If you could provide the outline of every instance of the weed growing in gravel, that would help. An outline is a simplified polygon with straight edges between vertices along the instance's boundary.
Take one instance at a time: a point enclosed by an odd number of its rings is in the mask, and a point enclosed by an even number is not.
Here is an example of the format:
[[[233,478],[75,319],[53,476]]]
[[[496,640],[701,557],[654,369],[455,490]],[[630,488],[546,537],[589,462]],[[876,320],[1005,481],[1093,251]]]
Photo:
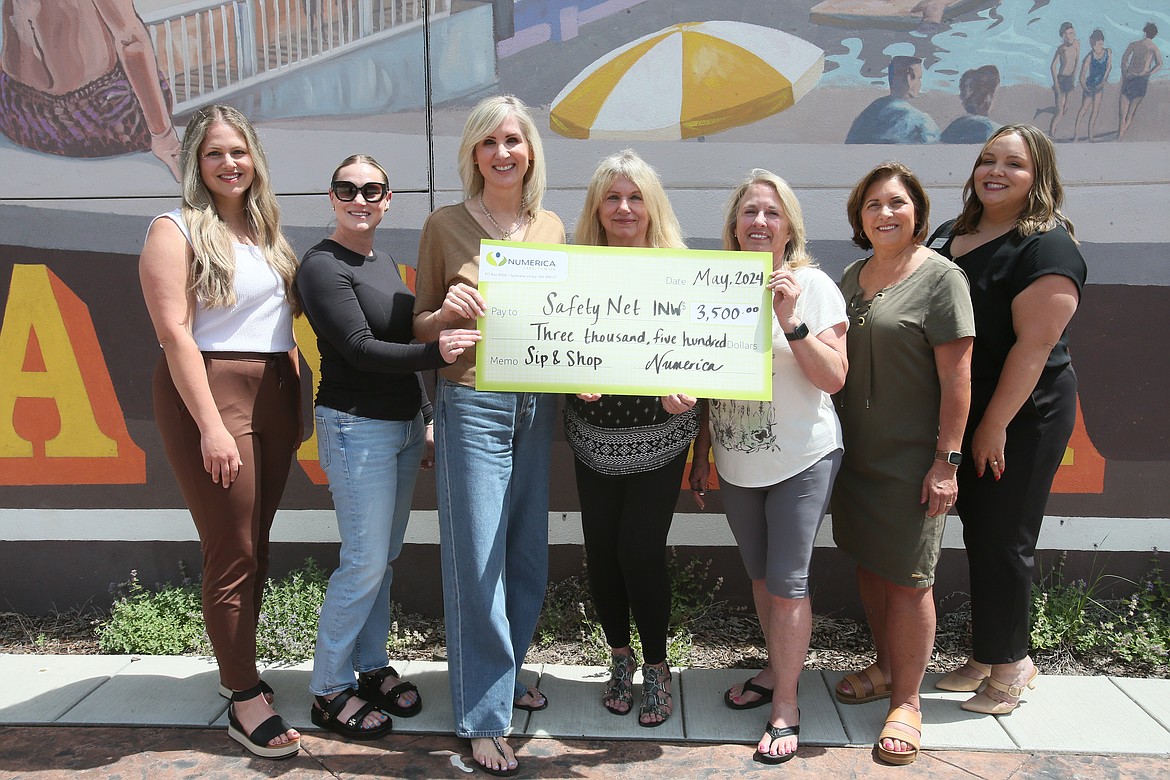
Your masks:
[[[1032,645],[1036,650],[1058,655],[1097,656],[1106,661],[1116,658],[1133,667],[1161,676],[1168,674],[1167,656],[1170,651],[1170,586],[1165,581],[1156,557],[1152,561],[1150,569],[1139,583],[1113,575],[1096,573],[1087,580],[1065,581],[1063,571],[1066,555],[1062,555],[1049,574],[1033,585]],[[1132,595],[1122,599],[1106,599],[1103,595],[1108,580],[1119,580],[1134,588]]]
[[[713,612],[727,608],[716,596],[722,586],[722,578],[712,579],[710,575],[711,560],[691,559],[681,563],[673,548],[667,565],[671,583],[672,605],[667,643],[667,660],[671,666],[684,666],[689,664],[694,645],[694,628]],[[588,663],[609,665],[609,647],[597,619],[586,582],[586,574],[550,584],[536,633],[536,647],[545,647],[574,638],[580,641]],[[631,618],[630,628],[631,644],[637,651],[641,646],[641,639]]]

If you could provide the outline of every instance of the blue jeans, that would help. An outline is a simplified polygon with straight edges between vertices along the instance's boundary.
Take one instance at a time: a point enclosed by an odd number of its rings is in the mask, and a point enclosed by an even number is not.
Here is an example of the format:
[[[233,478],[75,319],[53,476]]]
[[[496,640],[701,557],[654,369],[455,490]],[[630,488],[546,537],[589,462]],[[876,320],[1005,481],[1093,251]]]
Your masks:
[[[315,695],[327,695],[354,686],[356,673],[379,670],[388,664],[387,643],[390,621],[390,589],[393,576],[392,563],[400,553],[410,513],[413,492],[425,443],[425,427],[421,413],[412,421],[388,421],[357,416],[319,405],[314,411],[320,464],[327,475],[336,511],[341,542],[339,566],[331,576],[320,616],[310,688]]]
[[[450,683],[456,734],[464,738],[502,736],[508,732],[514,698],[525,693],[516,678],[529,647],[544,598],[548,563],[548,473],[556,407],[556,395],[478,391],[440,378],[435,409],[436,435],[436,478]]]

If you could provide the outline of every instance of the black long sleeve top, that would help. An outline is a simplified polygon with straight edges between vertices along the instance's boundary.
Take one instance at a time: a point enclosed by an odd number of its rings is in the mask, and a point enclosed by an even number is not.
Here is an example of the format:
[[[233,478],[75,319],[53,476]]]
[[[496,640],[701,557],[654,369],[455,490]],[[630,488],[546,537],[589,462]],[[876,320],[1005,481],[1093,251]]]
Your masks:
[[[431,406],[416,372],[445,365],[437,343],[411,344],[414,297],[401,278],[393,258],[381,252],[364,257],[327,238],[309,250],[303,258],[296,277],[296,287],[304,312],[317,336],[321,362],[316,404],[352,414],[375,419],[410,420],[422,409],[428,422],[431,417]]]

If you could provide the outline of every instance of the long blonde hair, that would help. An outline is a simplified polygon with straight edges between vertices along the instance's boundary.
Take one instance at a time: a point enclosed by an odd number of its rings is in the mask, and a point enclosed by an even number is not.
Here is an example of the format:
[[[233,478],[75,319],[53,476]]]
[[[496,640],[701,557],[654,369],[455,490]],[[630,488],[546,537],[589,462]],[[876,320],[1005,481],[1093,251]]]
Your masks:
[[[736,232],[738,217],[738,209],[748,190],[756,184],[770,186],[776,193],[789,225],[790,237],[785,247],[783,260],[786,267],[793,269],[805,266],[816,266],[815,262],[807,250],[806,241],[806,234],[801,207],[795,193],[785,180],[770,171],[758,168],[752,170],[744,181],[739,184],[730,197],[725,215],[723,234],[723,249],[736,252],[741,249]]]
[[[983,205],[975,193],[974,176],[987,149],[995,140],[1010,133],[1018,135],[1029,149],[1033,160],[1034,180],[1026,202],[1017,220],[1016,228],[1021,237],[1046,232],[1059,225],[1063,226],[1075,241],[1074,226],[1070,219],[1061,212],[1064,194],[1056,162],[1056,153],[1053,141],[1041,130],[1029,124],[1011,124],[998,129],[988,140],[981,149],[963,190],[963,208],[952,229],[954,236],[975,232],[983,212]]]
[[[463,187],[465,198],[470,199],[482,193],[484,186],[484,177],[475,164],[475,148],[477,144],[496,130],[508,116],[515,116],[520,126],[523,137],[529,149],[529,166],[525,175],[522,197],[522,209],[532,218],[541,210],[546,186],[546,170],[541,139],[535,122],[526,105],[517,97],[509,95],[486,97],[474,107],[469,115],[464,128],[459,150],[458,168]]]
[[[599,164],[590,182],[581,214],[577,221],[574,242],[579,245],[602,246],[608,245],[607,236],[599,221],[598,213],[600,202],[616,178],[627,178],[641,193],[649,221],[646,237],[648,245],[653,248],[686,248],[679,222],[672,208],[656,171],[630,148],[603,159]]]
[[[190,233],[194,259],[190,272],[190,288],[201,304],[208,308],[230,307],[236,305],[235,282],[235,252],[232,233],[217,212],[214,202],[202,179],[199,167],[199,150],[212,125],[219,122],[237,131],[244,139],[253,163],[253,181],[246,194],[245,211],[249,226],[267,262],[282,279],[286,298],[295,311],[299,311],[294,290],[294,280],[298,262],[291,246],[281,232],[279,207],[271,185],[267,160],[254,128],[243,114],[231,106],[216,104],[197,111],[187,125],[183,139],[180,158],[182,169],[182,215]]]

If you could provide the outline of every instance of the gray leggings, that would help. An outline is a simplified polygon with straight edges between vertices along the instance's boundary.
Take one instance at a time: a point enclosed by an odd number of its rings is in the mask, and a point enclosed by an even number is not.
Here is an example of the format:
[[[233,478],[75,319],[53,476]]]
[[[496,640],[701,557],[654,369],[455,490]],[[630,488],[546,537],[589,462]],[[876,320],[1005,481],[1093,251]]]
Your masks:
[[[774,485],[757,488],[744,488],[721,480],[722,497],[729,525],[736,539],[747,574],[753,580],[765,579],[768,592],[775,597],[799,599],[808,597],[807,581],[815,538],[828,507],[833,484],[841,462],[842,451],[838,448],[804,471]]]

